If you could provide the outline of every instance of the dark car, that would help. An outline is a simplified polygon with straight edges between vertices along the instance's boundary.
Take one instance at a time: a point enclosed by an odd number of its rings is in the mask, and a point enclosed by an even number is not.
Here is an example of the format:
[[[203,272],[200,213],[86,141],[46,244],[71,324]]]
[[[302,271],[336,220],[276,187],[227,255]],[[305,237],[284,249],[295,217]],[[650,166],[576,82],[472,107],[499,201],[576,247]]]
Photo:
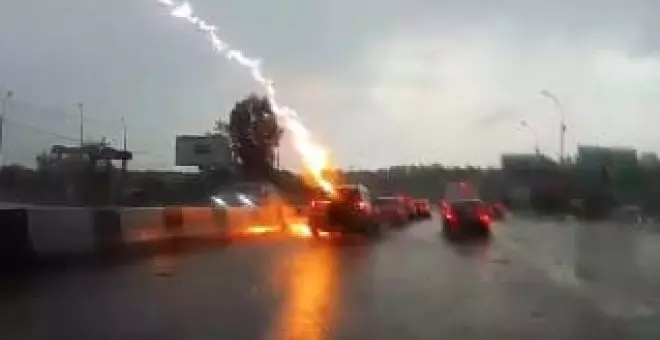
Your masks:
[[[466,234],[472,234],[489,235],[491,231],[492,221],[492,217],[489,212],[488,205],[479,199],[470,199],[468,200],[444,201],[441,208],[443,224],[443,232],[449,235]]]
[[[295,211],[285,200],[282,193],[272,184],[255,182],[245,182],[225,187],[217,191],[210,198],[214,213],[225,215],[231,222],[230,232],[243,234],[258,230],[260,234],[286,232],[290,226],[288,216],[294,215]],[[228,214],[231,209],[232,213]]]
[[[391,225],[395,225],[400,226],[404,224],[408,221],[408,215],[407,210],[403,201],[400,197],[389,196],[385,197],[379,197],[375,199],[374,204],[375,208],[378,210],[378,214],[381,222],[387,223]]]
[[[371,200],[368,189],[364,185],[358,184],[354,185],[343,185],[336,188],[334,195],[312,201],[310,209],[309,225],[314,236],[319,236],[320,232],[358,233],[370,236],[376,236],[381,234],[381,225],[380,217]]]

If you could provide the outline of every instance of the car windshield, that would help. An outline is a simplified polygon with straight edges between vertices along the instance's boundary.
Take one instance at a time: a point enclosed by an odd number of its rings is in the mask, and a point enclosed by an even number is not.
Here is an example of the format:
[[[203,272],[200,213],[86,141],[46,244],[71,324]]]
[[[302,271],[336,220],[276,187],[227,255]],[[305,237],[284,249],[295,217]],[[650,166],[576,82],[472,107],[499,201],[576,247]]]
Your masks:
[[[379,197],[375,199],[374,203],[380,205],[400,204],[400,200],[398,198],[394,197]]]
[[[474,212],[484,207],[484,203],[482,201],[474,200],[468,200],[464,201],[456,201],[451,203],[451,207],[452,205],[457,211],[462,212]]]
[[[355,201],[360,199],[361,197],[359,189],[356,187],[341,187],[337,189],[337,194],[340,200],[345,201]]]

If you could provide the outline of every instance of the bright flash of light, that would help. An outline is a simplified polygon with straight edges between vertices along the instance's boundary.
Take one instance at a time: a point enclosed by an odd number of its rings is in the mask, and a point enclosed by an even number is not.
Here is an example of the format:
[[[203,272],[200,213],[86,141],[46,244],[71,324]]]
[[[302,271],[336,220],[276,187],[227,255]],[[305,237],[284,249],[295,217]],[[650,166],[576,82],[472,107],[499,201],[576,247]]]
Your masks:
[[[305,224],[293,224],[291,225],[290,226],[290,230],[291,234],[295,236],[304,238],[308,238],[312,236],[312,232],[309,226]]]
[[[187,2],[176,4],[171,0],[156,0],[168,8],[171,16],[182,19],[196,26],[198,30],[204,33],[209,40],[216,52],[222,54],[228,59],[246,67],[255,81],[264,88],[268,100],[274,112],[282,124],[292,135],[295,148],[301,156],[306,169],[310,172],[315,182],[326,192],[334,193],[332,185],[323,175],[323,171],[328,167],[327,153],[322,147],[313,141],[308,130],[304,126],[295,110],[278,104],[275,98],[275,90],[272,80],[265,77],[262,72],[260,60],[244,56],[242,51],[230,48],[228,44],[221,40],[216,33],[217,28],[195,15],[192,6]]]
[[[256,225],[252,226],[249,226],[246,230],[246,234],[251,235],[260,235],[277,232],[278,228],[274,226],[261,226]]]

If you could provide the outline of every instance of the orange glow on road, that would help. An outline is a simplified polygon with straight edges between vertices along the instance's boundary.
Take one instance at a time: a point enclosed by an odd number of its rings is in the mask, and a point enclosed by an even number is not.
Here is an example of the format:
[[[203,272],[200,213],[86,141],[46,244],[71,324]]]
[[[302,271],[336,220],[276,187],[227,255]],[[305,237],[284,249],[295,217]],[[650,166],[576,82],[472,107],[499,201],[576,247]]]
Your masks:
[[[291,339],[322,340],[330,338],[338,301],[337,293],[339,274],[337,256],[332,247],[314,248],[304,249],[292,258],[282,259],[274,274],[284,278],[282,294],[284,298],[283,304],[277,315],[276,322],[268,339],[285,340]]]
[[[253,235],[259,235],[276,232],[280,230],[275,226],[249,226],[246,230],[246,234]]]
[[[313,236],[311,230],[309,226],[305,224],[292,224],[289,229],[292,235],[298,237],[305,238],[309,238]]]

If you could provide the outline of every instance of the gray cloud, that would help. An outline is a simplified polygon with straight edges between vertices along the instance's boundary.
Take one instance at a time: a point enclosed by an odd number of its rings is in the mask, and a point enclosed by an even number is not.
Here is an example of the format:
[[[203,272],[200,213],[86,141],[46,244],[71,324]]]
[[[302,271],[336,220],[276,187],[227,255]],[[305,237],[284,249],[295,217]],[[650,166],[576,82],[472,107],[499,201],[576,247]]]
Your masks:
[[[510,108],[501,107],[493,111],[482,116],[475,120],[475,127],[482,128],[493,127],[491,126],[507,123],[512,126],[518,124],[522,116],[520,112]]]

